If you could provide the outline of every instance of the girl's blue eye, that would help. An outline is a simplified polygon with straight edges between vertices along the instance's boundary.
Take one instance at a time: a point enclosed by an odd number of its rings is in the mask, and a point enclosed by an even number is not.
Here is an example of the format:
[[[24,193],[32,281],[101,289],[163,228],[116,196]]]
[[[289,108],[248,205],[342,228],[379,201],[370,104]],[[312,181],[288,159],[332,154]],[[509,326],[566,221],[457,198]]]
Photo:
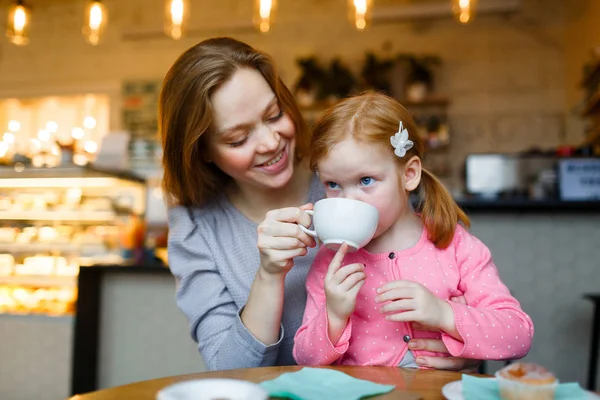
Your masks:
[[[375,179],[374,179],[370,177],[364,177],[360,179],[360,181],[361,185],[366,186],[373,185],[371,184],[375,183]]]
[[[327,187],[330,189],[337,189],[339,187],[337,183],[333,182],[326,182]]]

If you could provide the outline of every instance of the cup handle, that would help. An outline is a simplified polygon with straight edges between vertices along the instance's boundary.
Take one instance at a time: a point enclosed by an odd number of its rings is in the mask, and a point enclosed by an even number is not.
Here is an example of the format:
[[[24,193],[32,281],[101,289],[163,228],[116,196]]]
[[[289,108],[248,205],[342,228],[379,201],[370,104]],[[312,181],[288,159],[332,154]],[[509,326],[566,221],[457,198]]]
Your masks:
[[[297,225],[306,233],[316,239],[317,237],[317,235],[316,230],[311,230],[307,228],[300,224]],[[313,210],[306,210],[303,212],[305,212],[311,216],[312,217],[314,213],[313,214]]]

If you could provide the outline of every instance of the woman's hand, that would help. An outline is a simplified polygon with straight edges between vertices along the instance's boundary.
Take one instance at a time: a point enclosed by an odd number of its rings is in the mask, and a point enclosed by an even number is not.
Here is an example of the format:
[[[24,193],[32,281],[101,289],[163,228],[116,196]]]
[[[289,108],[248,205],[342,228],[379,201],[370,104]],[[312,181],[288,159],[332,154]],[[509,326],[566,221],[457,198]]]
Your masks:
[[[303,211],[312,209],[312,204],[309,203],[300,207],[294,207],[272,210],[267,213],[264,221],[257,227],[258,241],[258,246],[260,254],[260,268],[265,272],[271,275],[284,275],[290,270],[293,265],[293,257],[302,256],[307,254],[307,247],[313,247],[317,244],[313,238],[301,230],[298,224],[306,226],[310,226],[311,222],[310,216]]]
[[[429,339],[421,338],[419,339],[412,339],[408,344],[410,350],[415,350],[444,353],[449,356],[421,356],[416,357],[416,363],[420,366],[443,370],[449,370],[466,372],[471,373],[476,373],[481,362],[480,360],[468,359],[450,356],[447,348],[441,339]]]

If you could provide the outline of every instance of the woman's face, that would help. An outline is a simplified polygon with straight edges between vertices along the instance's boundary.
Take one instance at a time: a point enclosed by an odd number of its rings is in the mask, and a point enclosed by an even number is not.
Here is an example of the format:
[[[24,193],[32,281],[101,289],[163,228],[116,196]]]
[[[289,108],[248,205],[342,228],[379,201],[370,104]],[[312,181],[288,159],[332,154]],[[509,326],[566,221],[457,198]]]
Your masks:
[[[213,109],[213,124],[209,141],[209,159],[236,182],[239,187],[266,189],[274,189],[283,187],[291,180],[294,166],[295,136],[294,122],[283,111],[273,91],[260,73],[251,69],[239,69],[227,82],[214,93],[211,100]]]

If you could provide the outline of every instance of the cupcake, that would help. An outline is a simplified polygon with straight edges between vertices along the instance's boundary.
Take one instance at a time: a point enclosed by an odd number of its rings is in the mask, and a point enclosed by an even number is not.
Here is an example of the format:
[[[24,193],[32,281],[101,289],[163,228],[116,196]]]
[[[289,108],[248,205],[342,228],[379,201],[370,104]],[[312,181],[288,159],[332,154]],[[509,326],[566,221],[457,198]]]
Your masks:
[[[496,372],[495,376],[498,382],[501,398],[507,400],[550,400],[554,399],[555,390],[558,385],[558,381],[553,373],[538,365],[531,363],[524,363],[518,362],[509,365]]]

